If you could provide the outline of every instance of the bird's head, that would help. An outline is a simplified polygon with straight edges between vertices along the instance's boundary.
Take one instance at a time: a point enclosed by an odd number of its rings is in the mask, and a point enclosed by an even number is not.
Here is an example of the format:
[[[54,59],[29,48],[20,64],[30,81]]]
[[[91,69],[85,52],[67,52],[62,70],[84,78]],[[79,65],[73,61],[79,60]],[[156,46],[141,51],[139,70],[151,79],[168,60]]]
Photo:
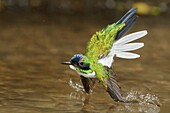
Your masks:
[[[75,54],[75,56],[74,54],[72,58],[71,58],[69,62],[65,62],[61,64],[69,65],[69,67],[73,70],[77,71],[79,73],[77,74],[83,75],[87,76],[86,75],[89,77],[91,75],[95,76],[94,75],[95,73],[91,70],[90,65],[90,61],[87,57],[82,55],[83,54]]]

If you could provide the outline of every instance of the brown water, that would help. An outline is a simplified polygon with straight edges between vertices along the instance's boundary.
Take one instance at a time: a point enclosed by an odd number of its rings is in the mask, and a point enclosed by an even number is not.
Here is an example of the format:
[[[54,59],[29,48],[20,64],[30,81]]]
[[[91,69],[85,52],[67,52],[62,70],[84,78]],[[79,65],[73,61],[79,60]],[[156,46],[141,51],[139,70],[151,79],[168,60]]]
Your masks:
[[[97,16],[78,17],[66,16],[51,18],[41,15],[34,15],[12,19],[10,19],[16,15],[8,16],[1,18],[0,24],[0,113],[52,113],[77,112],[90,113],[88,112],[101,113],[130,113],[128,112],[137,113],[170,113],[170,74],[169,61],[170,55],[169,48],[170,50],[169,42],[170,44],[169,30],[170,24],[167,16],[163,17],[142,17],[130,32],[147,29],[149,33],[146,37],[139,40],[145,42],[145,47],[135,52],[141,54],[141,58],[134,60],[123,60],[117,58],[113,65],[114,69],[118,76],[118,79],[122,87],[123,93],[126,98],[132,99],[136,98],[140,100],[140,103],[130,103],[126,104],[122,103],[115,103],[103,89],[100,83],[97,83],[92,95],[86,95],[83,91],[78,75],[67,67],[60,64],[61,62],[69,60],[72,55],[76,53],[84,53],[86,44],[94,32],[100,29],[113,21],[110,17],[108,18]],[[156,104],[160,104],[161,106],[157,108]]]

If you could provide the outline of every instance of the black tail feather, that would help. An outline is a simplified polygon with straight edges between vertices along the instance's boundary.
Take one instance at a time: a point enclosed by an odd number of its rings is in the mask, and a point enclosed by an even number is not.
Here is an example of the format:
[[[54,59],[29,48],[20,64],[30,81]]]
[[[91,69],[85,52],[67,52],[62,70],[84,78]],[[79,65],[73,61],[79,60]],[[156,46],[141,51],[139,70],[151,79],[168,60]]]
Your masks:
[[[116,40],[120,39],[134,24],[138,18],[138,16],[136,15],[134,16],[127,21],[125,23],[125,27],[121,28],[123,29],[119,31],[116,36],[115,39]]]
[[[137,9],[136,8],[132,8],[118,21],[117,25],[124,23],[126,23],[137,11]]]

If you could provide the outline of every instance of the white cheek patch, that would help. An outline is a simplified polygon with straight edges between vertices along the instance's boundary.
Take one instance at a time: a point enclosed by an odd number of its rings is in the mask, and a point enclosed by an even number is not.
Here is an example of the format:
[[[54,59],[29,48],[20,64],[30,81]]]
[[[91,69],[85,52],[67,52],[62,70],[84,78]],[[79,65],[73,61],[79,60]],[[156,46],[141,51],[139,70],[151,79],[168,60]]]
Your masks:
[[[70,65],[69,64],[70,69],[71,69],[75,71],[76,71],[76,68],[74,66]]]
[[[97,74],[93,71],[92,73],[87,73],[89,74],[82,73],[76,70],[76,69],[73,65],[69,65],[70,69],[71,69],[77,72],[78,74],[83,76],[87,78],[96,78],[95,74],[96,75]]]

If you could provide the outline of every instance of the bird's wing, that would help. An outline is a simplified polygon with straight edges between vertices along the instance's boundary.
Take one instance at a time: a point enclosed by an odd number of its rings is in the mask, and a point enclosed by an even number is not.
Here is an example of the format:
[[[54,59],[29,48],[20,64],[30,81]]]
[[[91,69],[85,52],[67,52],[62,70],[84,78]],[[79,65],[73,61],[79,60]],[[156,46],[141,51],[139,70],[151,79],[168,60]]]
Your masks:
[[[95,78],[87,78],[83,76],[80,76],[83,86],[86,92],[86,93],[90,93],[91,89],[92,90],[96,80]]]
[[[128,52],[131,51],[136,50],[144,46],[144,43],[128,43],[131,42],[140,38],[141,38],[147,34],[147,31],[145,30],[143,31],[141,31],[133,33],[130,34],[125,36],[118,40],[113,43],[110,53],[105,57],[102,58],[98,60],[98,63],[100,63],[105,66],[110,67],[111,67],[111,66],[113,62],[113,57],[115,56],[120,58],[129,59],[133,59],[138,58],[141,56],[139,55],[134,53]]]
[[[122,102],[126,102],[126,101],[123,97],[121,93],[121,89],[120,86],[115,77],[117,75],[110,69],[108,69],[109,73],[109,77],[105,79],[106,80],[102,82],[106,82],[103,84],[106,84],[106,90],[113,99],[117,102],[117,101]]]
[[[102,59],[108,56],[112,49],[114,42],[115,42],[120,39],[135,22],[137,20],[138,16],[134,15],[138,9],[132,8],[117,22],[111,25],[109,25],[105,28],[93,35],[89,42],[87,46],[86,56],[94,63],[96,63]],[[101,63],[104,61],[100,62]]]
[[[119,30],[123,28],[122,27],[125,25],[123,24],[122,24],[118,26],[115,24],[111,24],[113,25],[109,25],[107,28],[100,31],[93,35],[88,44],[87,47],[86,55],[92,62],[97,63],[97,62],[101,57],[106,56],[107,56],[110,51],[111,48],[114,41],[114,38]]]

